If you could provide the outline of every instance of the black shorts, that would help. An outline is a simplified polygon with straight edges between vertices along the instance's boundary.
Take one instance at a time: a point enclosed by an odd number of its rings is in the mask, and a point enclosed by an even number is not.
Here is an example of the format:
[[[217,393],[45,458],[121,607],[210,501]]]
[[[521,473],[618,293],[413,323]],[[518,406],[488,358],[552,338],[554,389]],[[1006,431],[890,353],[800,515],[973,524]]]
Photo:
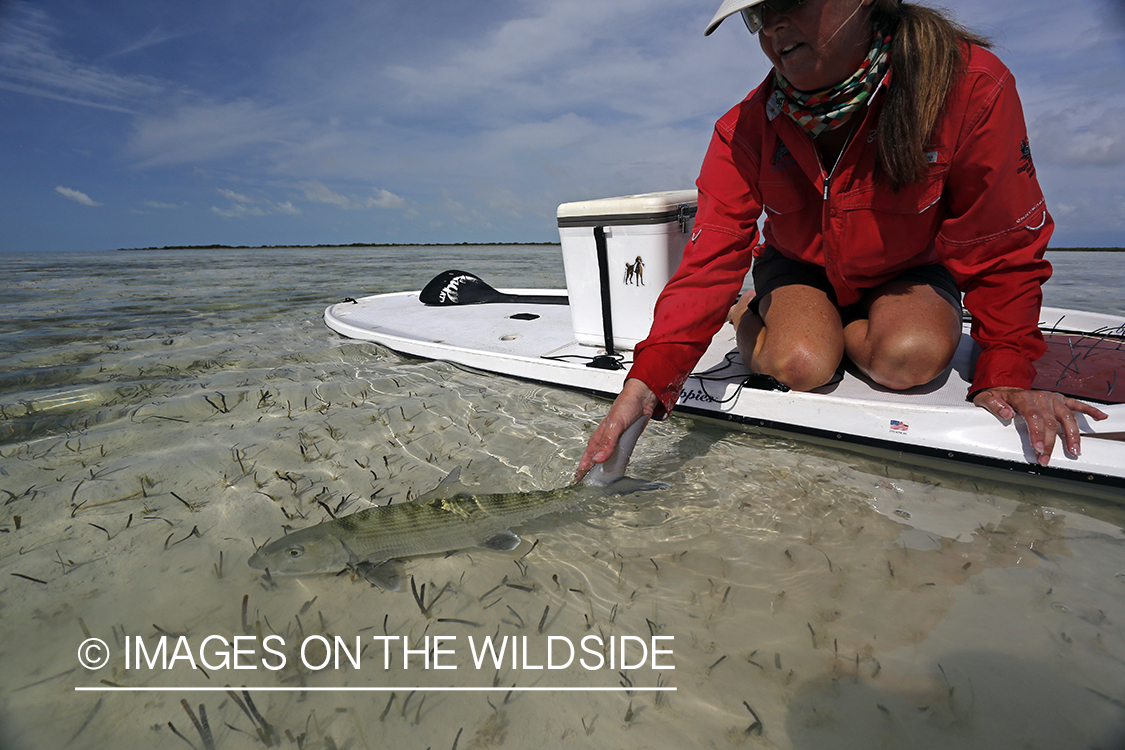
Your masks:
[[[803,285],[822,290],[833,303],[839,307],[834,289],[823,267],[790,259],[771,247],[767,247],[761,256],[755,258],[752,268],[752,275],[756,294],[748,309],[755,314],[759,314],[758,306],[765,295],[780,287],[792,285]],[[961,296],[953,276],[944,266],[935,264],[915,267],[903,272],[893,279],[928,284],[961,313]],[[840,308],[842,321],[846,324],[853,320],[865,318],[867,314],[864,302],[860,302]]]

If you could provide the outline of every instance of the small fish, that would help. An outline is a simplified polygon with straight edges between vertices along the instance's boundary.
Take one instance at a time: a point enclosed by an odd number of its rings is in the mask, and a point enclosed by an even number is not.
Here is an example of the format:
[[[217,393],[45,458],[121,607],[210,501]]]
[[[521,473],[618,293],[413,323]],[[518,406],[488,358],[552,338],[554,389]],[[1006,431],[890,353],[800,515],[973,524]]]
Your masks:
[[[473,496],[458,482],[460,470],[456,469],[436,488],[413,502],[372,508],[296,531],[261,548],[247,560],[252,568],[267,570],[272,574],[297,575],[337,572],[351,566],[361,572],[371,583],[393,591],[401,586],[402,570],[399,558],[476,547],[494,550],[512,550],[522,541],[509,527],[571,506],[593,486],[616,495],[668,486],[664,484],[644,482],[624,477],[625,467],[647,420],[641,419],[623,433],[615,453],[605,462],[594,467],[582,481],[556,490]]]

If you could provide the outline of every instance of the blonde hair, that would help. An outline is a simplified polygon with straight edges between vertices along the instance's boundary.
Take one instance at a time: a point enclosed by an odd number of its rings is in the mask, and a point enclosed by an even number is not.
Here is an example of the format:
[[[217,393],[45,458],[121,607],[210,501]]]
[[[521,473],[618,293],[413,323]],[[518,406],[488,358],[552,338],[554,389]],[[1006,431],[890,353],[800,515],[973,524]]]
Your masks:
[[[943,11],[899,0],[875,0],[872,12],[873,21],[888,26],[894,34],[890,54],[893,77],[878,127],[878,150],[877,165],[881,174],[896,191],[923,178],[928,165],[925,154],[927,144],[950,91],[964,71],[965,65],[962,43],[991,47],[990,41],[956,22]]]

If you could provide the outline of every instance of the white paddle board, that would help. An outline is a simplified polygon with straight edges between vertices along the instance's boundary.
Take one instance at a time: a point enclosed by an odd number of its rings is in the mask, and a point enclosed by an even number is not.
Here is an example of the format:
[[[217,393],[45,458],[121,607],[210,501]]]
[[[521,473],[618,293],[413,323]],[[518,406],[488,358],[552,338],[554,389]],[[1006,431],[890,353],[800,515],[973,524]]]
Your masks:
[[[977,351],[966,320],[959,348],[949,369],[931,384],[903,392],[890,391],[849,370],[839,382],[808,393],[760,390],[738,356],[732,326],[723,327],[683,388],[675,412],[788,435],[919,463],[997,478],[998,470],[1006,479],[1125,501],[1125,339],[1125,317],[1044,307],[1041,324],[1051,348],[1040,361],[1036,386],[1090,399],[1111,416],[1100,423],[1078,414],[1082,435],[1082,456],[1069,457],[1058,440],[1048,468],[1037,465],[1022,419],[1008,425],[965,400]],[[564,290],[494,289],[481,282],[485,293],[472,295],[471,303],[445,300],[441,306],[423,304],[417,291],[370,296],[329,306],[323,316],[328,327],[344,336],[377,343],[408,355],[450,362],[498,374],[613,397],[621,390],[632,352],[617,353],[623,369],[603,369],[590,363],[606,364],[604,349],[576,341]]]

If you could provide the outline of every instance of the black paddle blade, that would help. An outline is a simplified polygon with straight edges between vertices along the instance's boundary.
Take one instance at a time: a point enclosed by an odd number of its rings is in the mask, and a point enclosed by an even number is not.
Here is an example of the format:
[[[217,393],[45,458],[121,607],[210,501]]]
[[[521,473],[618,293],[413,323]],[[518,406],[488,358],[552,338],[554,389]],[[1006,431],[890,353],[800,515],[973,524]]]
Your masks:
[[[419,300],[424,304],[432,306],[450,306],[489,303],[562,304],[567,304],[567,296],[515,295],[499,292],[474,274],[458,270],[449,270],[435,276],[422,290],[419,295]]]
[[[419,296],[420,301],[427,305],[446,306],[474,304],[507,300],[502,299],[507,296],[500,293],[474,274],[458,270],[448,270],[438,275],[425,286]]]

